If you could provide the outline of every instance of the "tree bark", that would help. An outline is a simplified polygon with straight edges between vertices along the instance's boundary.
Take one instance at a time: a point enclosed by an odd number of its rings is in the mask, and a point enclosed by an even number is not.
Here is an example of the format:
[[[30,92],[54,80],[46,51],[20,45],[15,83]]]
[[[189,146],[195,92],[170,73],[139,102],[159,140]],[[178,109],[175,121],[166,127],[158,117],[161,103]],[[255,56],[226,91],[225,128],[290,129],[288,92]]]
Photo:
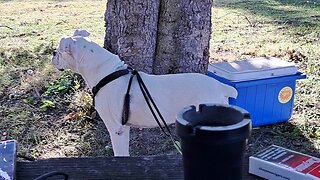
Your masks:
[[[117,0],[108,0],[106,13],[105,14],[105,21],[106,31],[104,47],[108,50],[120,56],[120,58],[132,67],[139,70],[144,70],[145,72],[152,73],[153,61],[155,53],[158,14],[159,4],[158,0],[123,0],[119,1]]]
[[[193,72],[206,73],[208,64],[209,54],[209,42],[211,30],[211,8],[212,2],[209,0],[197,0],[193,1],[187,0],[124,0],[120,1],[112,0],[108,0],[105,16],[105,21],[106,31],[104,47],[110,51],[116,54],[129,65],[136,69],[155,74],[165,74],[172,73]]]

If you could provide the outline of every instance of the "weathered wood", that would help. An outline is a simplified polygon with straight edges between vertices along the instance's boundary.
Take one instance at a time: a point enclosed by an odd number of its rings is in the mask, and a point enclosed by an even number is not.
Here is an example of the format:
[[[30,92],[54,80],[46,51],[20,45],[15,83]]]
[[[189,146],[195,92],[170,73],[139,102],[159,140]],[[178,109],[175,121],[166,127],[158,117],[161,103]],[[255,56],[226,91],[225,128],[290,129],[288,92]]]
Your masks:
[[[158,156],[136,157],[105,157],[71,158],[61,158],[40,160],[33,162],[17,162],[17,179],[22,179],[24,180],[33,179],[45,173],[53,171],[61,171],[67,173],[70,179],[172,179],[176,180],[183,179],[183,172],[181,156],[171,155],[173,156]],[[244,171],[243,180],[258,180],[259,178],[248,174],[248,164],[246,160],[244,164]]]
[[[17,175],[18,179],[33,179],[45,173],[53,171],[61,171],[67,173],[70,177],[70,179],[182,179],[182,171],[181,158],[174,156],[151,156],[149,157],[103,157],[81,158],[69,158],[49,159],[32,162],[19,162],[17,168]]]

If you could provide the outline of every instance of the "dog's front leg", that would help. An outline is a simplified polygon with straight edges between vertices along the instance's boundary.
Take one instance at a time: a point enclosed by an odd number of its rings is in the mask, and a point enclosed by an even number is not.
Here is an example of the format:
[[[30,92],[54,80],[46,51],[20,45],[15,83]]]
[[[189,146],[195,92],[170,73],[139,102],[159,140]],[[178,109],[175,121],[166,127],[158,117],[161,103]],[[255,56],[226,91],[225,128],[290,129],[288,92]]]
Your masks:
[[[107,128],[109,132],[111,140],[114,156],[129,156],[129,151],[130,127],[121,125],[122,126],[117,125],[113,126],[109,124]]]

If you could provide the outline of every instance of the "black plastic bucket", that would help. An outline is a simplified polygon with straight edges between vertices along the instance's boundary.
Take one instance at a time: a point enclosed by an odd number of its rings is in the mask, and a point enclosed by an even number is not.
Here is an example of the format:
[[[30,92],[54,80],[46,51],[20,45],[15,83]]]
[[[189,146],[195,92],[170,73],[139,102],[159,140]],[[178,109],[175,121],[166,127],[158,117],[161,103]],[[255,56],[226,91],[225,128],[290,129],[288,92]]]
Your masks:
[[[188,107],[179,112],[177,116],[176,127],[177,134],[181,139],[181,147],[183,156],[184,176],[186,180],[203,180],[207,179],[214,180],[235,180],[242,179],[242,168],[243,158],[246,146],[247,139],[251,133],[251,121],[249,113],[244,109],[234,106],[215,104],[200,104],[198,112],[195,106]]]

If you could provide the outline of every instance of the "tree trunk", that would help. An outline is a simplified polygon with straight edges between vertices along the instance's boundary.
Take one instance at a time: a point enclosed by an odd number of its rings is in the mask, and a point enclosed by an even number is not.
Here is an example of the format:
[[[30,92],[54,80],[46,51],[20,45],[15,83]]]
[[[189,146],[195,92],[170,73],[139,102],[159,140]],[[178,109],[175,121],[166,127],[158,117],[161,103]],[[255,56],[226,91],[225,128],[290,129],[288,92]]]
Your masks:
[[[206,73],[208,64],[209,54],[209,44],[211,24],[211,0],[197,0],[193,1],[183,0],[124,0],[120,1],[114,0],[108,0],[105,17],[106,33],[104,47],[110,51],[116,54],[130,66],[136,69],[155,74],[162,74],[188,72],[193,72]]]

